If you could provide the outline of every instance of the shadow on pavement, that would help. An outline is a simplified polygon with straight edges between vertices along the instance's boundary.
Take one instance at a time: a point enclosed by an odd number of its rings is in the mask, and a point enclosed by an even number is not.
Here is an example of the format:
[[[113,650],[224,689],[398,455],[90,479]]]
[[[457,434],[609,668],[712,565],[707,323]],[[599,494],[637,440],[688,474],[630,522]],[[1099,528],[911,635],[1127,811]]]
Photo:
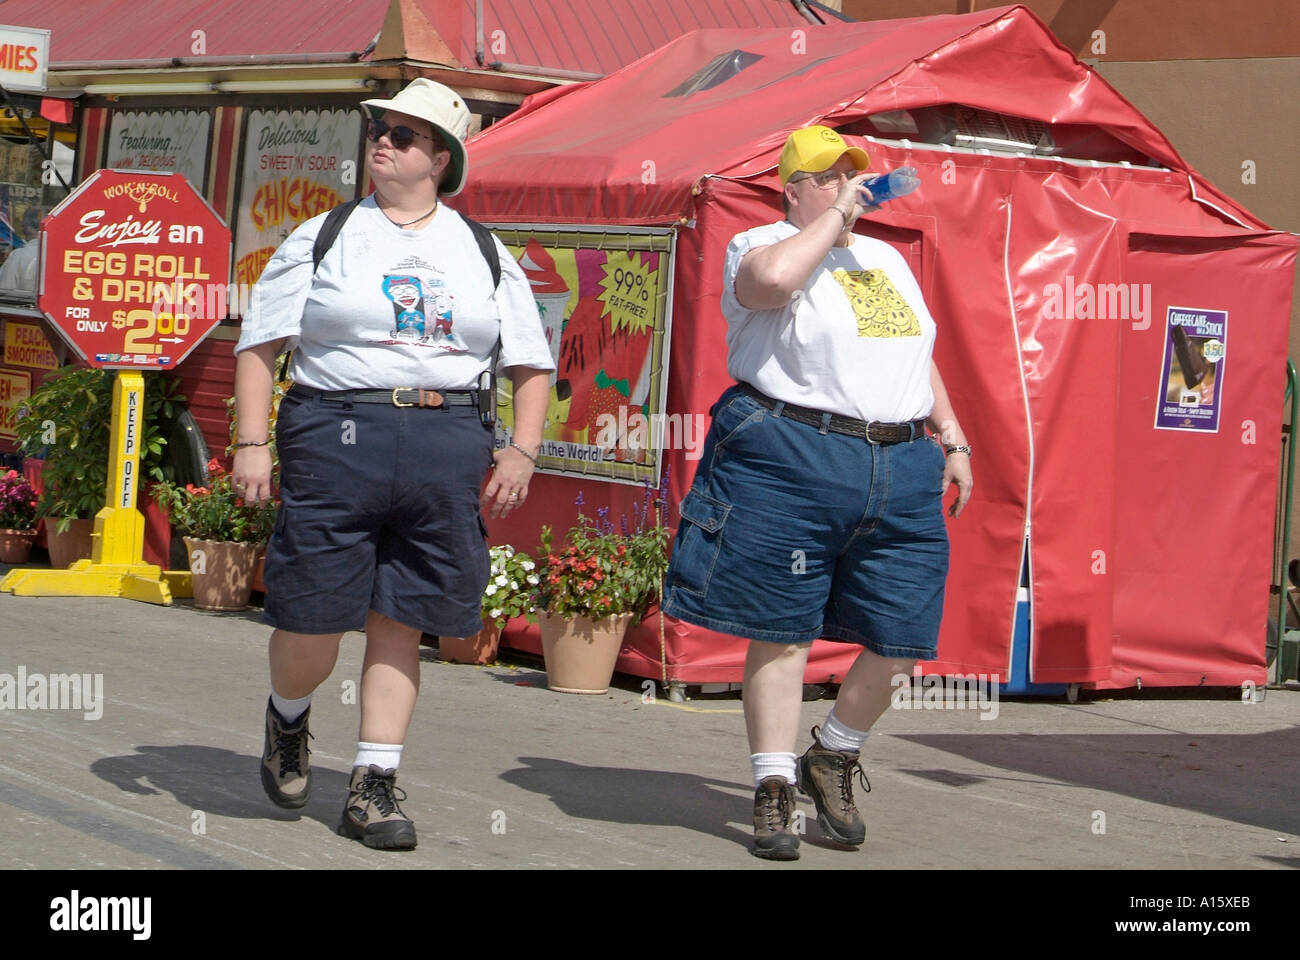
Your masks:
[[[550,797],[558,809],[569,817],[626,824],[680,826],[750,847],[752,831],[729,826],[728,821],[750,822],[752,814],[752,789],[749,785],[688,774],[638,769],[588,766],[550,758],[518,757],[525,766],[503,772],[500,779],[531,792]],[[742,791],[746,797],[736,797],[725,790]]]
[[[260,759],[225,749],[192,745],[169,746],[138,746],[136,754],[104,758],[91,763],[92,773],[124,792],[145,795],[169,792],[186,808],[233,818],[290,821],[305,816],[320,822],[332,832],[338,824],[351,775],[312,764],[312,798],[300,811],[277,807],[262,790],[259,771]]]
[[[1110,792],[1154,804],[1177,807],[1283,834],[1300,835],[1300,805],[1295,804],[1294,765],[1291,759],[1300,755],[1300,725],[1284,729],[1258,733],[1190,734],[1186,733],[1085,735],[1060,734],[970,735],[895,735],[898,739],[958,755],[976,762],[1054,782],[1062,786]],[[957,790],[974,784],[1019,778],[973,773],[901,768],[896,772],[950,785]]]

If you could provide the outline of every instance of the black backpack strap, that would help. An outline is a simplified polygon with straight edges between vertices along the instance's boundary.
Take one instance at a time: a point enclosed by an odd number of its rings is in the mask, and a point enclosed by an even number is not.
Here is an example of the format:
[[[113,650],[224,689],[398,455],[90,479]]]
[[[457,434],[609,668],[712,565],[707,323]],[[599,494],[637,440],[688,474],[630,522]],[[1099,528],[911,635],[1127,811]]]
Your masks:
[[[480,250],[489,267],[493,283],[493,291],[499,286],[501,277],[501,267],[499,255],[493,235],[485,226],[461,213],[462,218],[473,233]]]
[[[317,270],[325,255],[332,246],[346,221],[356,207],[362,202],[365,197],[346,202],[334,208],[328,213],[315,241],[313,249],[313,274]]]
[[[490,357],[488,370],[480,377],[479,390],[479,410],[481,419],[485,427],[493,430],[496,419],[496,371],[500,356],[502,345],[499,335]],[[501,277],[501,266],[499,254],[493,235],[485,226],[461,213],[462,218],[473,234],[480,250],[490,270],[494,293],[500,283]]]

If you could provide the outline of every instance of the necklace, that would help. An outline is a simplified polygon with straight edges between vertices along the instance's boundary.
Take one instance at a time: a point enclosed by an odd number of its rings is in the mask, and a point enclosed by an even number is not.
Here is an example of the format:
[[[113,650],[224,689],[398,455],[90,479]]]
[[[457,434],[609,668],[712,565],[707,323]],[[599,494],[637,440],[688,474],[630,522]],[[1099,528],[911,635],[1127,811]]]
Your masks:
[[[417,223],[431,216],[437,209],[436,201],[434,207],[430,209],[427,213],[411,220],[404,222],[398,222],[388,215],[387,211],[380,207],[381,211],[390,222],[401,228]]]

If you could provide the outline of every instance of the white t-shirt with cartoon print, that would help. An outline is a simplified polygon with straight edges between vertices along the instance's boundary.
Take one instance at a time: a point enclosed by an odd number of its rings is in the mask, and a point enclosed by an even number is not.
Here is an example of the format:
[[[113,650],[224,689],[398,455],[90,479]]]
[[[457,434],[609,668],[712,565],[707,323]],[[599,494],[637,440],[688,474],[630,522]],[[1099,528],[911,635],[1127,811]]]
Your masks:
[[[296,383],[325,391],[409,387],[448,390],[476,388],[500,333],[502,344],[500,367],[522,366],[553,371],[554,364],[530,286],[517,262],[495,237],[501,264],[501,282],[493,297],[490,269],[468,225],[455,210],[440,202],[430,224],[419,230],[398,229],[379,209],[372,194],[354,209],[313,276],[313,245],[327,214],[302,223],[282,244],[267,265],[251,295],[236,352],[283,337],[294,352],[290,374]]]
[[[783,308],[752,311],[739,303],[734,285],[742,258],[753,249],[778,242],[799,232],[793,224],[784,221],[757,227],[736,236],[727,247],[721,307],[727,321],[728,373],[777,400],[864,420],[902,422],[929,417],[933,405],[930,366],[936,328],[913,275],[903,257],[890,244],[854,233],[849,247],[832,247],[822,264]]]

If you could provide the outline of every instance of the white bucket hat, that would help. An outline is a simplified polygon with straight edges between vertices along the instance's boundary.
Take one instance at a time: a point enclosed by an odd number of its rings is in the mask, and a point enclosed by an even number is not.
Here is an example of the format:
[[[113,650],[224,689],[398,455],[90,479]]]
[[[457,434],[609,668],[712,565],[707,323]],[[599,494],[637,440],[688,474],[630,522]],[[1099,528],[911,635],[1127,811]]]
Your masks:
[[[444,196],[455,196],[462,190],[467,177],[468,161],[464,140],[470,124],[471,114],[463,99],[451,88],[426,78],[416,78],[390,100],[365,99],[362,103],[376,120],[384,111],[393,111],[428,121],[441,134],[445,145],[450,150],[452,171],[439,193]]]

